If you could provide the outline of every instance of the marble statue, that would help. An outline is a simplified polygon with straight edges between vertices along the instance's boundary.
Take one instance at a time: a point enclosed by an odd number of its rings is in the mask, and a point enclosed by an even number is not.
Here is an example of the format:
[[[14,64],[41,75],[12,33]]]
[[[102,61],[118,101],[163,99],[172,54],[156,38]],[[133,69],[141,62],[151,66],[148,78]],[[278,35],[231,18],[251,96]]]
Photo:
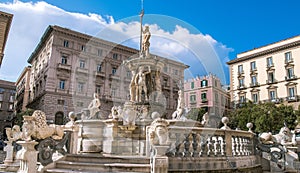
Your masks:
[[[16,141],[23,138],[23,135],[20,129],[20,126],[16,125],[15,125],[11,128],[5,128],[6,130],[7,139],[12,142],[15,141]]]
[[[281,128],[279,133],[275,135],[273,135],[269,132],[270,133],[263,133],[259,136],[259,140],[264,144],[272,144],[277,143],[285,146],[289,146],[296,145],[295,139],[292,138],[296,137],[291,133],[290,129],[286,126]]]
[[[123,124],[124,125],[135,126],[135,122],[137,115],[136,111],[133,108],[129,107],[127,109],[126,107],[122,114]]]
[[[63,139],[62,138],[64,134],[63,127],[62,127],[58,125],[52,124],[48,126],[46,121],[46,117],[45,113],[39,110],[37,110],[33,112],[32,116],[34,119],[35,126],[34,129],[35,132],[31,135],[36,139],[44,139],[50,137],[51,137],[56,140],[61,139]]]
[[[169,141],[168,134],[168,127],[169,123],[165,119],[157,118],[151,124],[151,126],[149,130],[150,138],[150,140],[151,144],[156,145],[164,145],[168,144],[168,139]]]
[[[142,66],[138,68],[140,69],[139,70],[135,77],[135,85],[137,86],[136,91],[136,101],[139,102],[144,101],[148,101],[148,96],[146,82],[146,75],[150,73],[151,73],[151,69],[149,65],[148,67],[148,71],[144,72],[144,67]]]
[[[22,127],[23,137],[22,139],[26,141],[31,141],[32,139],[32,137],[35,133],[35,128],[34,117],[30,116],[23,116],[23,118],[24,118]]]
[[[184,100],[183,95],[183,91],[180,89],[178,92],[178,100],[177,107],[176,111],[172,114],[172,119],[181,119],[184,113],[185,112],[183,98]]]
[[[111,108],[111,115],[110,113],[109,118],[115,119],[116,120],[120,118],[121,116],[119,113],[121,112],[118,110],[122,108],[119,106],[120,107],[114,106]]]
[[[160,69],[158,69],[155,74],[155,79],[156,91],[162,91],[160,79]]]
[[[136,85],[135,81],[136,73],[133,69],[131,72],[132,73],[132,77],[129,87],[130,97],[130,101],[133,101],[131,102],[135,101],[136,95]]]
[[[203,125],[207,125],[209,122],[209,115],[207,111],[203,116],[202,119],[201,124]]]
[[[142,52],[147,58],[149,55],[150,40],[151,34],[149,28],[149,26],[145,26],[145,28],[143,32],[142,48]]]
[[[89,119],[91,119],[101,110],[99,109],[101,105],[100,101],[98,97],[98,94],[96,93],[94,93],[94,98],[89,105],[88,108],[90,112],[89,117]]]

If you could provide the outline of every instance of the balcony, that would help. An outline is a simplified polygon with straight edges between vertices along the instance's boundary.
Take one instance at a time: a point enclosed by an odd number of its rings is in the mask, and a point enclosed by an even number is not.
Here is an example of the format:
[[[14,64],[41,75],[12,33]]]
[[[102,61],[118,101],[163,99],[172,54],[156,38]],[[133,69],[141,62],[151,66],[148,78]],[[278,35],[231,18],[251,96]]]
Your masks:
[[[295,96],[288,96],[287,98],[286,96],[286,101],[290,102],[297,101],[297,97]]]
[[[273,84],[279,82],[275,79],[271,80],[266,80],[266,84]]]
[[[162,85],[162,88],[168,90],[172,89],[171,88],[170,86],[166,85]]]
[[[201,101],[201,103],[207,103],[208,102],[207,98],[203,98]]]
[[[253,83],[250,83],[250,87],[258,87],[259,85],[259,83],[257,82]]]
[[[67,70],[67,71],[71,71],[71,65],[63,64],[59,63],[57,66],[58,69]]]
[[[88,69],[77,67],[76,71],[80,73],[88,74]]]
[[[110,79],[119,80],[120,80],[120,76],[115,74],[110,74],[109,77]]]
[[[282,101],[278,98],[272,98],[274,99],[270,99],[270,102],[277,104],[281,102]]]
[[[274,67],[274,63],[269,63],[271,64],[267,64],[266,68],[269,69],[273,67]]]
[[[297,79],[297,76],[293,75],[289,76],[285,76],[285,80],[288,81]]]
[[[246,86],[244,85],[240,85],[237,87],[239,90],[246,89]]]
[[[244,72],[245,71],[241,70],[239,71],[238,72],[238,77],[242,76],[244,73]]]
[[[294,58],[289,58],[291,59],[286,59],[285,62],[286,65],[291,64],[294,62],[293,59]]]
[[[97,71],[96,72],[96,76],[103,77],[105,77],[105,73],[100,71],[101,72]]]

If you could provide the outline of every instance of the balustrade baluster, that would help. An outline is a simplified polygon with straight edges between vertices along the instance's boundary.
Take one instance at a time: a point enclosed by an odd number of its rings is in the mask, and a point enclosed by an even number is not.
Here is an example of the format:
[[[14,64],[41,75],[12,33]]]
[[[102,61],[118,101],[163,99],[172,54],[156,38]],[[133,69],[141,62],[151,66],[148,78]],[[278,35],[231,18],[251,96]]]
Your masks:
[[[240,146],[239,149],[239,155],[243,156],[244,154],[244,148],[243,137],[240,136],[238,139],[239,145]]]
[[[220,153],[221,148],[220,143],[219,136],[217,136],[216,135],[215,140],[214,146],[215,156],[218,156]]]
[[[225,136],[221,136],[221,154],[222,156],[226,156],[226,145]]]
[[[213,146],[212,137],[209,137],[208,140],[207,147],[208,151],[207,152],[207,156],[211,156],[211,155],[213,152]]]
[[[237,137],[233,136],[232,137],[232,152],[233,156],[236,156],[237,154],[236,150],[237,146],[235,138]]]
[[[199,156],[202,157],[200,156],[205,156],[207,153],[207,142],[205,136],[201,135],[200,136],[200,151]]]
[[[175,156],[180,156],[180,150],[181,142],[180,137],[180,133],[176,133],[175,136],[176,136],[175,149]]]
[[[236,155],[240,155],[240,148],[239,137],[235,137],[236,145]]]
[[[193,149],[192,152],[192,157],[194,157],[198,155],[198,150],[197,152],[198,145],[197,138],[197,134],[193,133],[192,136],[192,141],[193,139],[192,144]]]
[[[185,134],[184,145],[184,149],[183,156],[186,157],[190,156],[190,152],[189,151],[190,146],[191,142],[190,144],[190,139],[189,138],[190,134]]]

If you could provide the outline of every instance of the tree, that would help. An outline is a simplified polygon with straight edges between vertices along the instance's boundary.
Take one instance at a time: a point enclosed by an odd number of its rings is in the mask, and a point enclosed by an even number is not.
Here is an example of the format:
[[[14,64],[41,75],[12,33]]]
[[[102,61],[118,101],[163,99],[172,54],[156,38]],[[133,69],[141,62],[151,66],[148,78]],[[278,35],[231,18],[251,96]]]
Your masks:
[[[205,109],[201,108],[192,108],[188,113],[186,116],[186,118],[201,122],[202,118],[202,117],[204,114],[205,113],[206,113]]]
[[[265,103],[255,104],[248,102],[241,107],[233,111],[229,115],[230,121],[229,126],[234,129],[239,128],[243,130],[247,130],[246,125],[248,122],[252,122],[254,126],[253,130],[258,133],[265,132],[279,133],[280,128],[284,126],[285,122],[290,129],[295,129],[295,123],[294,123],[297,118],[297,113],[300,113],[298,108],[298,111],[294,111],[292,106],[281,105],[277,106],[273,103]]]
[[[34,110],[32,109],[26,109],[26,110],[16,114],[16,120],[15,118],[14,123],[15,125],[19,125],[21,128],[23,124],[23,116],[25,115],[29,115],[29,116],[33,114]]]

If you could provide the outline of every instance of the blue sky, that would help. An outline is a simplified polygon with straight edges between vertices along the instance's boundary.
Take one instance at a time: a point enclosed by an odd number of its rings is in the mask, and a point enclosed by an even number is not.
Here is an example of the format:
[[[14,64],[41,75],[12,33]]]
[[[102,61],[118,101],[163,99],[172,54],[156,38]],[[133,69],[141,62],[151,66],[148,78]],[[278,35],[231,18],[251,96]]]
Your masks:
[[[190,73],[194,75],[204,75],[203,69],[218,75],[220,71],[223,71],[225,77],[221,77],[224,83],[229,83],[228,73],[228,69],[225,62],[235,58],[238,53],[288,38],[294,36],[299,35],[300,31],[299,13],[300,1],[296,0],[283,1],[281,0],[242,0],[191,0],[187,1],[177,0],[144,0],[145,14],[154,14],[154,16],[145,16],[145,22],[150,24],[154,34],[153,41],[157,41],[153,45],[152,51],[157,54],[164,53],[168,56],[173,56],[191,66]],[[46,0],[44,4],[39,1],[31,1],[23,0],[18,2],[10,0],[0,0],[0,10],[15,14],[5,53],[5,58],[0,71],[0,79],[15,81],[18,75],[27,64],[26,61],[38,42],[47,25],[51,24],[55,24],[77,30],[91,35],[98,34],[100,29],[111,27],[114,31],[118,31],[117,27],[121,26],[127,28],[122,30],[123,34],[134,39],[129,45],[135,42],[136,37],[131,34],[132,27],[137,23],[128,24],[128,21],[136,19],[141,7],[141,0],[135,0]],[[113,25],[121,21],[127,21],[127,25]],[[158,48],[165,47],[169,52],[159,51]],[[206,43],[194,41],[204,39]],[[25,45],[28,46],[21,50],[17,49]],[[17,66],[13,69],[10,67],[12,64]],[[220,63],[221,65],[215,67],[215,63]],[[55,13],[59,13],[61,17],[57,17]],[[210,61],[207,59],[216,59],[216,61]],[[202,67],[194,65],[200,63]],[[215,69],[222,69],[216,72]],[[170,42],[175,39],[175,43]],[[183,50],[188,47],[188,51]],[[165,39],[170,36],[170,39]]]

